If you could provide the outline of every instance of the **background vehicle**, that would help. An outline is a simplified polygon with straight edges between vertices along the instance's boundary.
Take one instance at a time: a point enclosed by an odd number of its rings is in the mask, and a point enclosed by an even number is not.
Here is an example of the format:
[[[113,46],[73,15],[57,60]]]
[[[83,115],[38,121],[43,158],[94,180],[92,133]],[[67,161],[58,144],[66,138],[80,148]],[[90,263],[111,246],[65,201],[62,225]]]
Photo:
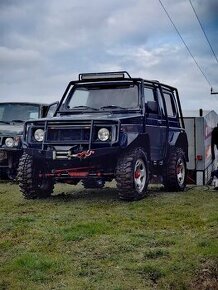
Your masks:
[[[23,131],[24,122],[27,120],[33,120],[42,117],[46,116],[48,105],[36,103],[29,103],[21,102],[13,103],[5,102],[0,104],[0,173],[1,177],[6,178],[10,178],[12,179],[16,177],[16,173],[19,160],[22,154],[22,148],[21,139]]]
[[[52,192],[56,181],[76,184],[81,180],[85,188],[102,188],[106,181],[116,180],[120,198],[127,200],[139,199],[145,196],[148,184],[153,175],[157,175],[161,177],[162,182],[167,190],[180,191],[184,190],[186,183],[186,162],[188,158],[188,145],[177,88],[162,84],[157,81],[150,81],[139,78],[131,78],[127,72],[114,72],[110,73],[100,73],[80,74],[78,80],[69,83],[52,119],[48,118],[25,122],[24,139],[24,152],[20,160],[18,172],[19,186],[25,198],[48,197]]]
[[[217,131],[218,116],[215,111],[208,111],[200,109],[200,110],[191,111],[187,111],[183,112],[186,130],[189,146],[188,150],[189,156],[189,162],[187,163],[188,175],[187,182],[193,184],[201,185],[205,185],[210,184],[211,180],[211,174],[217,167],[217,162],[218,156],[217,147],[213,145],[213,133],[214,127]],[[212,152],[214,148],[215,153],[213,158]]]

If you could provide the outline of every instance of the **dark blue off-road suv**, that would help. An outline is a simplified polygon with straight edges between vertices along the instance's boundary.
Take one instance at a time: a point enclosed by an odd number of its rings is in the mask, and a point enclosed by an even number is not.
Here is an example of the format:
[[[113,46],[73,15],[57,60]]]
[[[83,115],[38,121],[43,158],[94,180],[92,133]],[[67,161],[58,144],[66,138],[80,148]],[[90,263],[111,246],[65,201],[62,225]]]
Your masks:
[[[132,78],[126,71],[120,72],[94,73],[80,74],[78,80],[70,82],[66,89],[62,98],[58,105],[53,118],[26,121],[24,130],[23,141],[24,152],[20,160],[18,172],[19,187],[25,198],[48,197],[53,191],[55,182],[64,182],[74,185],[81,181],[85,188],[102,188],[107,181],[116,180],[119,197],[126,200],[136,200],[145,196],[148,184],[154,175],[159,177],[166,189],[172,191],[183,191],[186,184],[186,162],[188,158],[188,145],[178,93],[176,88],[161,83],[157,81],[150,81],[139,78]]]

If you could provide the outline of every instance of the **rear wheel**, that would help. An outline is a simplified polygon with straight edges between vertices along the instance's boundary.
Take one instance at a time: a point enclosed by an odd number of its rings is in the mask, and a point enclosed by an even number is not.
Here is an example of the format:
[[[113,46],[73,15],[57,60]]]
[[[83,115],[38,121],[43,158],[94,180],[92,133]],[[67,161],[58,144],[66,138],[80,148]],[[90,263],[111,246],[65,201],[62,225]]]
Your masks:
[[[53,191],[54,187],[54,179],[52,178],[43,177],[43,172],[37,165],[34,161],[33,157],[25,153],[24,153],[21,158],[19,163],[18,170],[18,180],[20,189],[23,194],[24,197],[28,199],[41,198],[45,198],[50,196]],[[45,166],[41,166],[42,168]],[[41,178],[40,174],[42,174]]]
[[[164,179],[163,183],[166,190],[171,191],[182,191],[185,189],[186,185],[186,163],[184,153],[182,149],[180,148],[176,148],[176,147],[172,149],[171,148],[165,170]]]
[[[117,187],[119,190],[119,198],[126,200],[137,200],[142,198],[146,195],[149,177],[148,164],[146,154],[142,148],[135,148],[121,157],[118,162],[116,170],[116,177]]]

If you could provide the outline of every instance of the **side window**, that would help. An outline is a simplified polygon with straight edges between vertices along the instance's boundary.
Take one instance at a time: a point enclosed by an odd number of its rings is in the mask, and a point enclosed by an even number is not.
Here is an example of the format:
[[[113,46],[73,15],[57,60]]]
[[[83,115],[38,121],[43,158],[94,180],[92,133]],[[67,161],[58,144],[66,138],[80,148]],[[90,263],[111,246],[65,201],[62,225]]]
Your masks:
[[[53,104],[52,104],[48,107],[47,114],[46,112],[45,117],[53,117],[58,105],[58,102],[57,102]]]
[[[155,101],[154,93],[153,88],[144,87],[145,102],[151,101]]]
[[[170,117],[176,117],[177,114],[176,109],[175,103],[174,100],[173,95],[169,93],[165,93],[164,91],[164,97],[166,105],[167,111],[167,115]]]
[[[144,87],[145,104],[146,108],[146,112],[152,114],[158,114],[158,105],[156,99],[155,101],[155,96],[154,89],[150,87]]]

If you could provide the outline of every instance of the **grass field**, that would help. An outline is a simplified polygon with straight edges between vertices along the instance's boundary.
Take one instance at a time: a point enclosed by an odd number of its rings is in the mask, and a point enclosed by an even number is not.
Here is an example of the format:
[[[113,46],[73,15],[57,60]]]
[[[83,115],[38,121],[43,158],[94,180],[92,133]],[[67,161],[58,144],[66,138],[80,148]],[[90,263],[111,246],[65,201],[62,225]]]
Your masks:
[[[147,197],[141,201],[133,202],[123,202],[118,200],[116,188],[112,186],[99,190],[85,190],[80,186],[56,185],[55,192],[51,199],[37,200],[24,200],[17,185],[8,183],[0,183],[0,289],[30,289],[110,289],[117,290],[150,289],[218,289],[218,191],[205,187],[195,187],[183,193],[166,193],[157,188],[150,189]]]

